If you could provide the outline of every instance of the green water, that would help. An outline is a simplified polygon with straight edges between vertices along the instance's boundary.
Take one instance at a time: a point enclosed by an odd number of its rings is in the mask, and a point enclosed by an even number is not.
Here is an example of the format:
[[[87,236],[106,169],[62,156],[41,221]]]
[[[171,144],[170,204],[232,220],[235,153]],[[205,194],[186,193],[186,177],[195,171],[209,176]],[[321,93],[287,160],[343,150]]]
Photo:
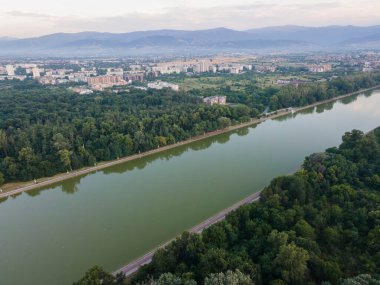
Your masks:
[[[112,271],[205,219],[267,185],[273,177],[295,171],[302,163],[305,156],[339,144],[343,133],[355,128],[366,132],[380,125],[380,90],[363,95],[346,98],[335,103],[326,104],[274,120],[270,120],[256,126],[225,134],[117,166],[78,178],[72,179],[44,189],[28,192],[0,202],[0,284],[22,285],[27,284],[70,284],[81,276],[88,267],[97,264]]]

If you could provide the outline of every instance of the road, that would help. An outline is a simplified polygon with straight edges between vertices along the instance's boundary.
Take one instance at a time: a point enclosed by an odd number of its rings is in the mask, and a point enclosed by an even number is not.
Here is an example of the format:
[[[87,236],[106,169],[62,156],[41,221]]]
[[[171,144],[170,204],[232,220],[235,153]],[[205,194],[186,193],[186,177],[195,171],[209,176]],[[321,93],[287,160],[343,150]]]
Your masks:
[[[260,196],[261,191],[253,194],[225,209],[213,216],[199,224],[189,230],[189,232],[194,233],[199,233],[210,226],[216,223],[225,219],[226,215],[231,212],[243,205],[251,203],[258,200]],[[171,242],[175,239],[175,238],[167,242],[150,251],[141,257],[119,269],[113,273],[115,275],[121,272],[128,276],[136,272],[142,265],[149,264],[152,260],[153,256],[157,250],[165,247]]]

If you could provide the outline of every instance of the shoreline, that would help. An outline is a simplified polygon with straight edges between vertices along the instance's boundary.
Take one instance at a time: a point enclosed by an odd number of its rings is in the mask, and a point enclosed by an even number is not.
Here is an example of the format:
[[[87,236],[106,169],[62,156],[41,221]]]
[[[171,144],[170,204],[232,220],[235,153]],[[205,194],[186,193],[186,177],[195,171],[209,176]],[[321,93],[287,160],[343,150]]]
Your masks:
[[[239,207],[258,201],[260,198],[261,190],[254,193],[235,203],[231,206],[222,210],[209,218],[201,222],[195,226],[187,230],[190,233],[201,233],[205,229],[225,219],[226,216],[233,211],[237,210]],[[142,266],[150,263],[153,257],[157,250],[165,248],[168,245],[173,241],[181,235],[179,234],[173,238],[159,245],[145,254],[130,262],[111,274],[116,275],[119,273],[123,273],[127,277],[132,275]]]
[[[250,121],[207,133],[173,144],[161,147],[141,153],[114,160],[102,162],[95,166],[82,168],[68,173],[63,173],[50,177],[40,178],[38,183],[32,182],[34,181],[9,183],[2,186],[2,191],[0,194],[0,198],[4,198],[31,190],[40,188],[70,179],[71,178],[98,171],[112,166],[142,158],[154,154],[158,153],[208,138],[240,129],[264,122],[264,121],[273,119],[297,112],[323,104],[336,101],[346,97],[357,95],[364,92],[374,90],[380,88],[380,84],[373,87],[342,95],[329,99],[321,101],[305,106],[294,108],[290,110],[288,109],[277,110],[275,114],[258,118],[251,118]]]

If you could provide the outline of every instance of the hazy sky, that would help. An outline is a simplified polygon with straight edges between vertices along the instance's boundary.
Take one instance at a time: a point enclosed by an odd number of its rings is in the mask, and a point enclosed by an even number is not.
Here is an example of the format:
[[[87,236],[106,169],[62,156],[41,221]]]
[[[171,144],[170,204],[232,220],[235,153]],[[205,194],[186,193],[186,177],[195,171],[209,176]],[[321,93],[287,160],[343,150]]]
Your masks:
[[[108,32],[124,32],[155,29],[199,29],[221,27],[226,27],[240,30],[258,27],[290,24],[297,25],[317,26],[332,25],[369,25],[380,24],[380,0],[256,0],[160,0],[58,0],[0,0],[0,36],[7,36],[26,37],[61,32],[97,31]]]

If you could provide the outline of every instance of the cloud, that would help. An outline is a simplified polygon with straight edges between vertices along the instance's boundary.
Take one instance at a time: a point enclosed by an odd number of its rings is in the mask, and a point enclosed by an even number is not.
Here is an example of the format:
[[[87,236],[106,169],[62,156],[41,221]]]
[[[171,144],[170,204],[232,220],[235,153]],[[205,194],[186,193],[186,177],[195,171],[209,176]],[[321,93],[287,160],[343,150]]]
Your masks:
[[[178,1],[176,6],[166,6],[159,10],[150,11],[130,12],[113,16],[103,16],[93,17],[77,15],[65,15],[57,16],[35,12],[15,11],[6,12],[7,30],[4,25],[0,25],[0,35],[5,31],[4,35],[26,36],[62,32],[96,31],[105,32],[123,32],[164,29],[181,29],[186,30],[203,29],[219,27],[226,27],[241,30],[259,27],[285,25],[289,24],[296,25],[316,26],[335,25],[371,25],[380,23],[377,11],[380,11],[380,2],[371,0],[361,0],[362,4],[358,7],[354,0],[327,0],[322,2],[314,0],[306,2],[299,0],[293,0],[279,1],[270,0],[265,1],[235,1],[236,5],[226,4],[226,1],[214,2],[214,6],[203,7],[197,6],[188,6],[185,1]]]
[[[15,17],[19,17],[36,18],[52,18],[53,16],[47,14],[35,13],[30,12],[16,11],[8,11],[10,12],[6,12],[6,16],[7,15]]]

